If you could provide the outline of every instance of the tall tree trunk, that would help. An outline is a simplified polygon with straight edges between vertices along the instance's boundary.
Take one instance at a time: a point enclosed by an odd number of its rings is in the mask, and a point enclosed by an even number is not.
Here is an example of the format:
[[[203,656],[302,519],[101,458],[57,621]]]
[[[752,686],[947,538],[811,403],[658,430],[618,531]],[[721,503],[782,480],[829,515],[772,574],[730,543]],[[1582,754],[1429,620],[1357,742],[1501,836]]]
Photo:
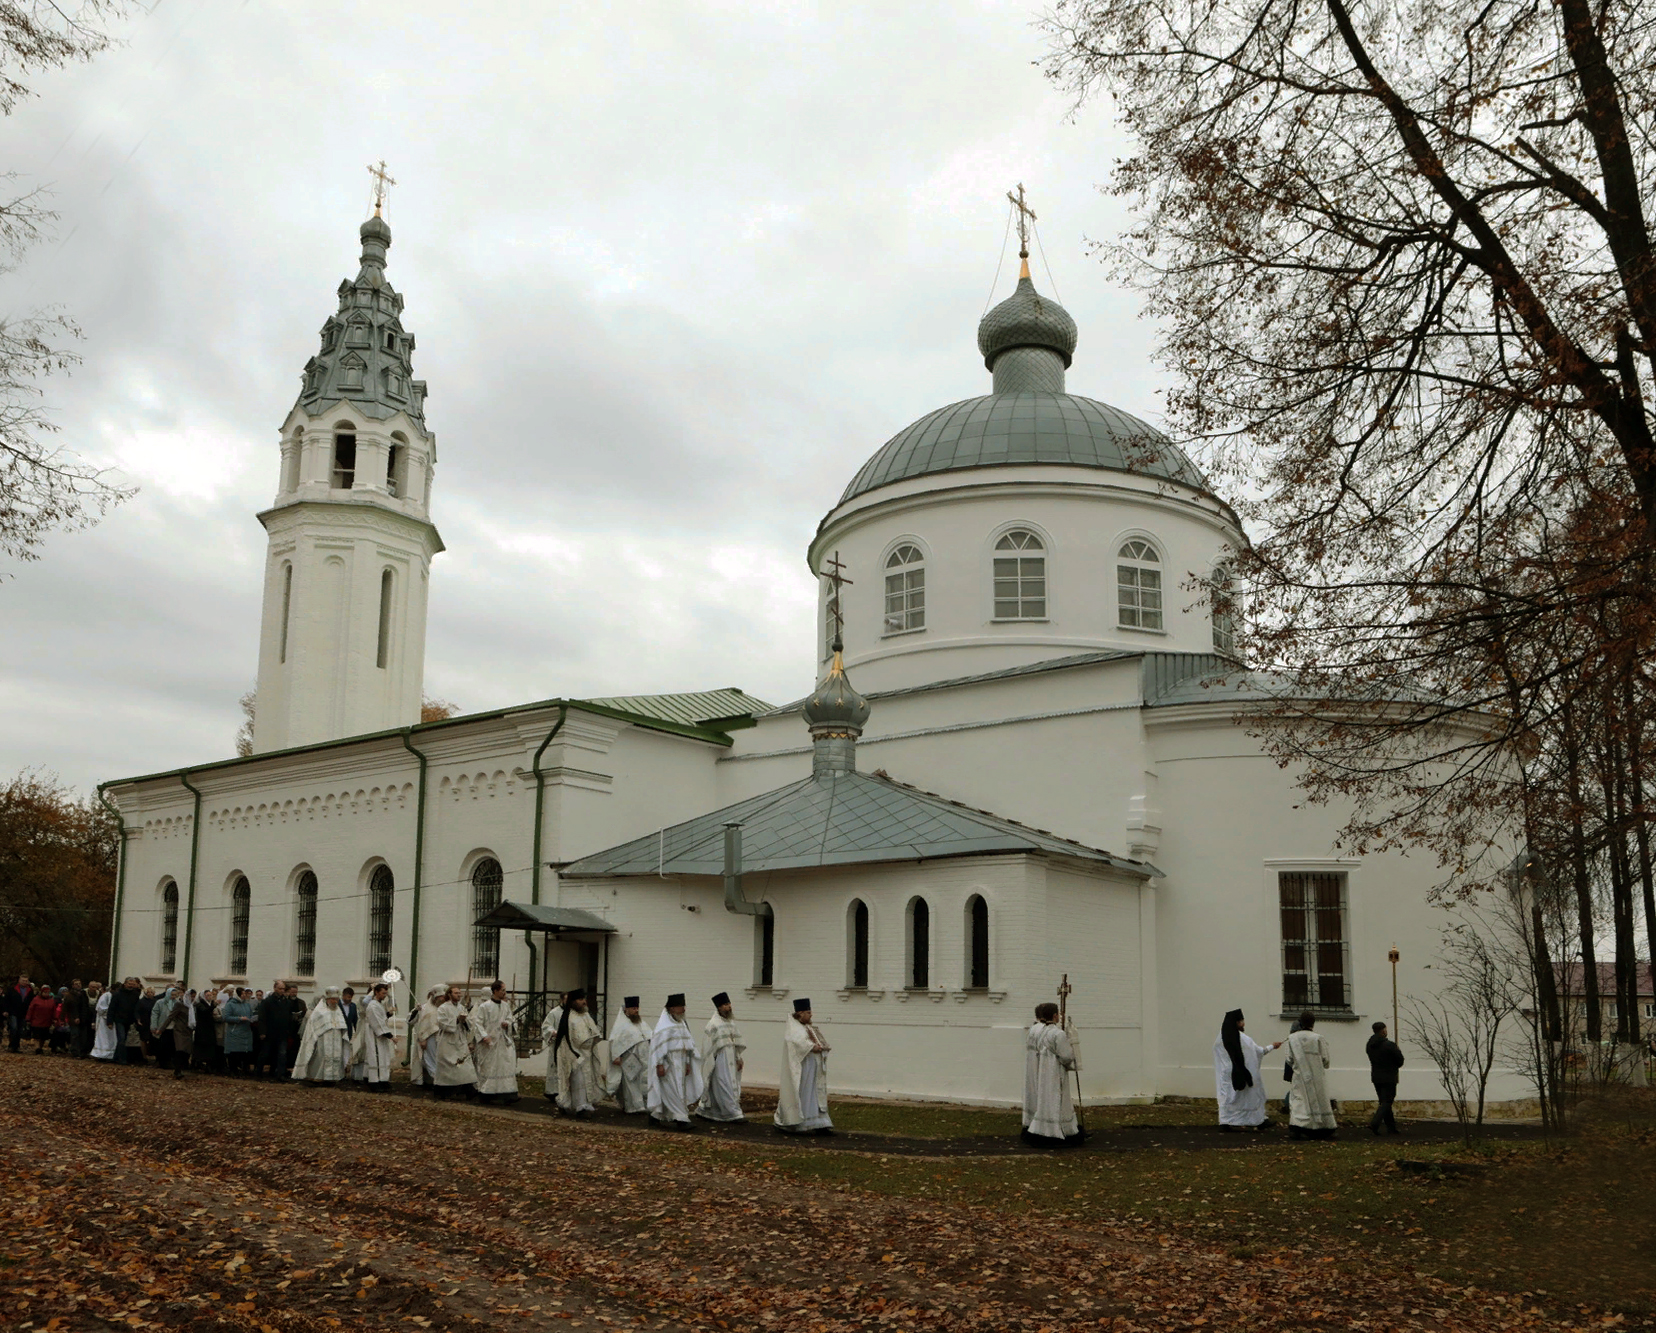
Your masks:
[[[1564,744],[1566,753],[1570,803],[1570,853],[1576,906],[1586,1038],[1595,1045],[1602,1040],[1602,1014],[1594,935],[1592,888],[1588,867],[1583,815],[1584,802],[1581,788],[1579,738],[1575,725],[1573,705],[1567,702],[1563,710]]]
[[[1629,701],[1629,778],[1632,796],[1632,810],[1646,929],[1648,963],[1646,969],[1646,979],[1650,981],[1652,993],[1656,998],[1656,880],[1653,876],[1652,853],[1648,817],[1646,813],[1641,769],[1644,751],[1643,738],[1644,722],[1642,714],[1633,705],[1634,688],[1630,675],[1626,690]]]

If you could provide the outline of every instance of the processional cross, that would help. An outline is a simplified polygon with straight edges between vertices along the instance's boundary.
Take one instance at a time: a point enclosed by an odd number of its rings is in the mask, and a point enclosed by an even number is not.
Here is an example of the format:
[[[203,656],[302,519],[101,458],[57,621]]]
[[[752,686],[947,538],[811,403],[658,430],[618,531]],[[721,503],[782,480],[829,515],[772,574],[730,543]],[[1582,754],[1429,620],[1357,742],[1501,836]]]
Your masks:
[[[367,170],[374,179],[373,193],[374,213],[376,217],[381,215],[382,208],[388,195],[388,187],[398,184],[386,169],[386,162],[382,159],[377,164],[369,164]]]
[[[1024,186],[1020,181],[1015,195],[1009,190],[1006,195],[1017,213],[1016,225],[1020,241],[1020,259],[1027,260],[1029,256],[1028,248],[1030,229],[1030,224],[1036,220],[1036,214],[1026,203]]]
[[[846,566],[841,563],[837,549],[831,558],[824,566],[824,575],[830,580],[833,590],[829,600],[827,609],[833,623],[832,648],[836,651],[840,650],[842,645],[843,617],[841,606],[841,587],[847,585],[851,585],[853,581],[844,577],[843,571]]]

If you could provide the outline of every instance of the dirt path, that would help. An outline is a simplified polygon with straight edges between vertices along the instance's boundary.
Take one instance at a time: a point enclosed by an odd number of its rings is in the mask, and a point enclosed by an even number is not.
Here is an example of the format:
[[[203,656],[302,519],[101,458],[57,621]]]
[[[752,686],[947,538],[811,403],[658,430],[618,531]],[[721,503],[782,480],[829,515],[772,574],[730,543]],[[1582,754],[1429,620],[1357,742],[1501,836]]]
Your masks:
[[[1314,1254],[1267,1255],[1246,1264],[1187,1240],[1121,1228],[1050,1222],[1025,1215],[786,1185],[774,1176],[775,1153],[739,1139],[605,1131],[539,1117],[326,1090],[196,1078],[177,1083],[157,1071],[0,1057],[0,1167],[8,1213],[7,1263],[0,1262],[0,1317],[6,1328],[248,1330],[523,1328],[775,1329],[787,1333],[835,1333],[855,1329],[1025,1330],[1227,1328],[1502,1329],[1544,1326],[1512,1303],[1394,1274],[1380,1287],[1332,1272]]]

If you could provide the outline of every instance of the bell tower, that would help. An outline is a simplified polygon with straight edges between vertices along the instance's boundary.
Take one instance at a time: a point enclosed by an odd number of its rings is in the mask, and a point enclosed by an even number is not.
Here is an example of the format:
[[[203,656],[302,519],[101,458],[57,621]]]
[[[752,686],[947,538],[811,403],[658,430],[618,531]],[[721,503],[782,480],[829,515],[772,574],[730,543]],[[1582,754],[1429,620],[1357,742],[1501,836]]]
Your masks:
[[[411,377],[415,339],[401,324],[403,301],[384,275],[392,232],[380,214],[385,180],[381,175],[374,216],[362,224],[360,272],[338,286],[339,309],[322,326],[320,351],[305,364],[302,389],[281,430],[278,492],[272,506],[257,516],[269,535],[253,736],[255,752],[265,752],[409,725],[419,721],[430,561],[444,546],[428,514],[437,442],[423,419],[426,384]]]

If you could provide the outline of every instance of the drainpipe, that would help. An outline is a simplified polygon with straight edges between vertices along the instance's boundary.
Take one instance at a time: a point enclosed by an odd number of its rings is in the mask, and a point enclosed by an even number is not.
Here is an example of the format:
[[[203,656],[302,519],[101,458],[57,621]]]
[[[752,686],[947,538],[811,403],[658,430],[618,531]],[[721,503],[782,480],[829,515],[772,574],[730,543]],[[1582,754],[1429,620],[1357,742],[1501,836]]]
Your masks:
[[[724,869],[725,909],[733,913],[766,918],[773,918],[773,910],[767,902],[752,903],[745,899],[742,886],[742,824],[733,822],[724,824]]]
[[[419,767],[414,864],[411,935],[408,981],[411,1013],[417,994],[417,973],[420,936],[420,916],[423,862],[423,845],[427,784],[427,757],[411,744],[411,727],[400,730],[400,735],[404,748],[418,759]]]
[[[188,984],[193,938],[193,911],[197,880],[197,870],[202,793],[190,783],[187,770],[181,770],[179,776],[181,784],[194,795],[194,807],[192,821],[192,839],[186,912],[185,945],[182,970],[178,975]]]
[[[538,905],[540,901],[542,838],[543,831],[545,775],[539,766],[545,751],[564,726],[567,718],[568,704],[560,704],[558,720],[538,748],[533,759],[532,771],[536,781],[536,799],[533,830],[532,879],[532,904]]]
[[[118,807],[111,802],[105,794],[107,784],[100,784],[97,790],[97,800],[116,818],[118,829],[118,865],[110,950],[109,975],[112,988],[118,973],[117,968],[125,874],[127,866],[125,829],[124,819]]]

